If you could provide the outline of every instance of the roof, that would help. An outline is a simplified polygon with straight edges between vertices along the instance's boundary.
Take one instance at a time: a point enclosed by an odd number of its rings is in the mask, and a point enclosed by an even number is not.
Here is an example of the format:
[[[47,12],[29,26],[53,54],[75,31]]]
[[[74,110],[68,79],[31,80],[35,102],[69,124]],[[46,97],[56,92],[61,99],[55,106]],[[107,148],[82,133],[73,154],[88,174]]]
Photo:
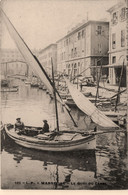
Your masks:
[[[44,51],[53,46],[57,46],[55,43],[53,44],[51,44],[39,51],[39,55],[40,54]]]
[[[103,23],[101,24],[105,23],[103,24],[109,24],[109,22],[107,21],[98,21],[94,20],[90,20],[85,23],[80,25],[81,26],[76,26],[76,29],[74,26],[73,30],[70,31],[67,35],[60,39],[55,43],[57,43],[65,38],[70,36],[72,34],[78,31],[92,23],[101,23],[99,24]]]
[[[125,2],[120,2],[118,3],[107,10],[107,12],[111,13],[112,12],[116,10],[122,6],[124,6],[122,5],[126,6]]]

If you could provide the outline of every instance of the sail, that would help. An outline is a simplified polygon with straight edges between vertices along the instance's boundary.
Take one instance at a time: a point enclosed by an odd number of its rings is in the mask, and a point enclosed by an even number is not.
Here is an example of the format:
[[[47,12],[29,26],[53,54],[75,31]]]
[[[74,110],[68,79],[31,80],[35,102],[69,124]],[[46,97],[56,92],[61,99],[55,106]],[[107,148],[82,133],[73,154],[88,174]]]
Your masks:
[[[40,78],[43,83],[51,94],[53,94],[53,84],[47,74],[42,66],[38,60],[33,54],[22,38],[18,33],[6,15],[2,9],[0,7],[1,14],[4,21],[10,34],[10,35],[14,41],[17,47],[23,56],[27,64],[32,67],[32,68],[37,74]],[[64,106],[70,117],[74,124],[74,126],[77,126],[70,112],[70,110],[66,104],[62,101],[61,97],[56,89],[56,97],[59,102]]]
[[[86,114],[92,118],[90,119],[94,120],[92,121],[99,125],[103,127],[117,127],[119,126],[115,124],[111,119],[106,116],[105,115],[105,114],[96,108],[88,99],[88,98],[85,97],[75,86],[66,79],[65,79],[70,93],[73,99],[76,104],[80,109],[81,110]]]
[[[51,94],[53,93],[53,89],[52,84],[45,71],[39,62],[37,58],[33,55],[31,51],[26,44],[22,38],[18,33],[8,18],[5,14],[1,8],[2,17],[10,34],[10,35],[14,41],[17,47],[23,56],[26,62],[29,66],[31,66],[35,73],[39,76],[43,83]],[[60,100],[59,96],[58,99]]]

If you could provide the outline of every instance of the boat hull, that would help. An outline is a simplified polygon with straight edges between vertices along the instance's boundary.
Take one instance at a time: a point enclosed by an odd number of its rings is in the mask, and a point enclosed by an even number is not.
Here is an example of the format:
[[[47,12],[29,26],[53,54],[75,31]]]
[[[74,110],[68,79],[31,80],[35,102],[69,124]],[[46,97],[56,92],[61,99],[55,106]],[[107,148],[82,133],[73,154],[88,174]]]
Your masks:
[[[18,135],[19,134],[15,133],[13,129],[12,130],[8,130],[7,126],[5,126],[5,130],[7,134],[13,141],[19,145],[20,145],[27,148],[40,150],[45,151],[52,151],[56,152],[69,151],[88,150],[95,150],[96,146],[96,142],[95,135],[83,136],[83,138],[75,140],[67,141],[59,141],[51,140],[53,141],[45,140],[41,140],[34,137],[30,137]]]

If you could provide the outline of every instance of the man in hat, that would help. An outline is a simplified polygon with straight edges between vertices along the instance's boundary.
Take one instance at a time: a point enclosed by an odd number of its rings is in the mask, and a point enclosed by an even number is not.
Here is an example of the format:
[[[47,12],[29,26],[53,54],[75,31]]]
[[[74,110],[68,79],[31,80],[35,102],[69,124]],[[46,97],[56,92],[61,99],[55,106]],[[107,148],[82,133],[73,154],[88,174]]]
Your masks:
[[[15,131],[18,130],[22,131],[23,129],[24,131],[24,124],[25,123],[21,122],[21,118],[17,118],[16,120],[15,127]]]
[[[49,126],[47,122],[47,120],[43,120],[44,124],[44,125],[42,129],[42,133],[50,132],[49,131]]]

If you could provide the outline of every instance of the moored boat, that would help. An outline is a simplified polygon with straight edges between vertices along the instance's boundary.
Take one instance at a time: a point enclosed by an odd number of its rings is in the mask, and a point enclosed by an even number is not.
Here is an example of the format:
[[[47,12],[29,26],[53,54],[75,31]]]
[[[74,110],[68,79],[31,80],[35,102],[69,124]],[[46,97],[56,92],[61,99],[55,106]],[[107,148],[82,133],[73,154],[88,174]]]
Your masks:
[[[46,151],[65,151],[90,150],[94,150],[96,147],[96,143],[95,134],[84,133],[67,131],[60,131],[58,132],[52,131],[48,133],[40,134],[41,128],[42,127],[33,127],[27,126],[24,128],[24,132],[22,134],[17,131],[15,131],[14,126],[15,125],[9,124],[7,125],[5,125],[5,131],[8,136],[16,143],[27,148],[36,149]]]
[[[30,83],[31,87],[38,87],[39,86],[38,83],[31,83],[31,85]]]
[[[1,88],[0,92],[17,92],[19,88],[18,87],[15,87],[11,88]]]

